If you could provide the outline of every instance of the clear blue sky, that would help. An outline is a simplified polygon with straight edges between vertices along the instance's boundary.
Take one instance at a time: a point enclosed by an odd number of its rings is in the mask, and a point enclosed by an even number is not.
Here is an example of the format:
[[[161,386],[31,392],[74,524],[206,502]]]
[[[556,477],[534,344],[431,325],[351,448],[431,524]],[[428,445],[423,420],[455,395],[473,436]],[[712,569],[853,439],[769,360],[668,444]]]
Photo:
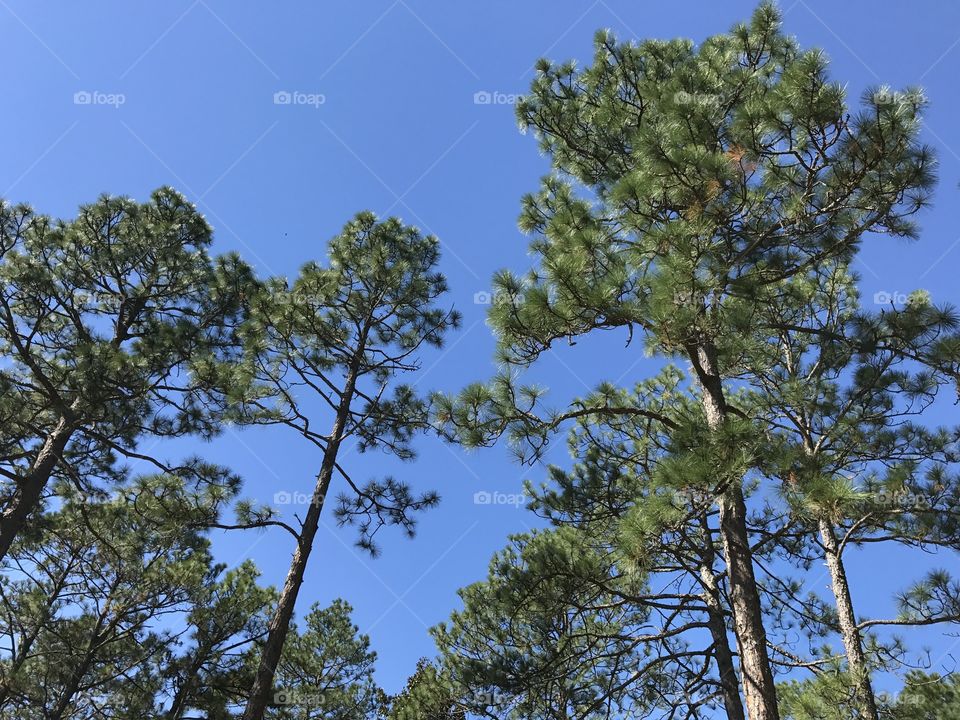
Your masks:
[[[750,15],[752,2],[585,0],[450,2],[435,0],[258,3],[217,0],[51,2],[0,0],[0,60],[6,70],[7,101],[0,117],[0,195],[64,217],[103,191],[144,199],[155,186],[171,184],[197,203],[215,229],[217,251],[238,250],[263,273],[294,274],[303,261],[322,256],[325,241],[360,208],[396,215],[439,236],[445,248],[442,264],[466,321],[446,352],[426,358],[419,387],[453,390],[492,371],[492,340],[475,297],[497,268],[527,269],[526,240],[515,227],[521,194],[533,190],[546,167],[533,138],[519,134],[508,97],[526,90],[537,57],[590,59],[593,32],[607,26],[624,38],[687,36],[699,40]],[[520,492],[521,473],[502,448],[468,455],[425,440],[416,466],[352,454],[346,460],[357,476],[392,472],[419,487],[440,489],[444,502],[424,517],[416,541],[385,531],[383,556],[372,561],[352,549],[353,534],[324,523],[299,606],[342,596],[355,606],[355,619],[380,653],[378,677],[388,690],[398,690],[419,656],[434,652],[425,628],[445,618],[456,603],[456,588],[483,577],[490,554],[531,520],[521,508],[473,504],[476,491]],[[855,99],[868,84],[923,85],[932,100],[924,135],[939,153],[941,182],[934,209],[923,216],[924,235],[918,244],[871,238],[859,269],[868,303],[875,292],[904,293],[923,286],[938,300],[960,301],[956,280],[960,257],[957,189],[960,172],[957,83],[960,72],[960,4],[943,2],[783,0],[787,29],[805,44],[826,48],[835,74]],[[216,440],[203,451],[244,474],[246,495],[270,503],[276,491],[309,492],[318,457],[289,432],[255,432]],[[581,343],[545,358],[538,373],[544,382],[575,395],[601,379],[627,381],[645,376],[654,365],[611,335]],[[890,612],[890,594],[920,567],[911,557],[886,555],[853,567],[858,603],[864,612]],[[218,535],[217,551],[225,563],[253,557],[269,582],[282,583],[292,545],[284,533]],[[297,93],[288,105],[273,102],[277,92]],[[474,102],[481,92],[496,94],[488,105]],[[562,442],[550,460],[565,463]],[[936,641],[934,659],[950,645]]]

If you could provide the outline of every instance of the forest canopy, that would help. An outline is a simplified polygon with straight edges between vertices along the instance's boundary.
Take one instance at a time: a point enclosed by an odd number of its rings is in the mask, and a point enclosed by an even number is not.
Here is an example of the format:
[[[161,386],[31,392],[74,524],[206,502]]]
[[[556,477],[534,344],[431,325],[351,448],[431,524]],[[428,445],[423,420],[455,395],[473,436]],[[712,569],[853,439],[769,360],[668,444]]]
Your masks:
[[[0,199],[0,717],[30,720],[236,719],[417,720],[960,720],[960,682],[939,660],[922,661],[931,636],[949,650],[960,624],[960,456],[960,313],[925,290],[866,303],[858,265],[873,243],[919,241],[937,183],[937,160],[922,131],[929,100],[919,87],[871,86],[859,96],[831,72],[826,53],[785,33],[781,9],[764,1],[747,20],[703,40],[623,39],[610,30],[596,32],[590,62],[538,60],[529,92],[516,100],[515,117],[549,172],[520,199],[519,229],[527,236],[530,265],[497,271],[486,319],[497,352],[485,378],[458,371],[454,386],[429,390],[424,359],[440,364],[462,328],[442,261],[449,245],[396,215],[356,212],[291,278],[262,270],[242,252],[214,253],[214,232],[192,192],[162,186],[144,200],[104,194],[65,219]],[[332,519],[366,561],[415,536],[420,518],[449,511],[418,476],[418,447],[429,440],[480,456],[494,446],[509,450],[530,525],[508,537],[428,632],[437,652],[411,667],[403,689],[388,693],[377,674],[378,649],[328,566],[321,519]],[[290,514],[247,494],[244,473],[213,450],[226,432],[280,440],[296,475],[276,496],[302,489],[303,507]],[[564,347],[611,336],[629,370],[616,378],[598,357],[587,379],[545,386],[537,374]],[[283,540],[283,585],[268,584],[253,559],[224,563],[216,543],[226,535]],[[888,557],[917,558],[865,579],[862,563]],[[365,480],[368,454],[377,454],[388,472]],[[452,486],[470,477],[452,463],[443,476]],[[322,584],[325,602],[309,602],[310,583]]]

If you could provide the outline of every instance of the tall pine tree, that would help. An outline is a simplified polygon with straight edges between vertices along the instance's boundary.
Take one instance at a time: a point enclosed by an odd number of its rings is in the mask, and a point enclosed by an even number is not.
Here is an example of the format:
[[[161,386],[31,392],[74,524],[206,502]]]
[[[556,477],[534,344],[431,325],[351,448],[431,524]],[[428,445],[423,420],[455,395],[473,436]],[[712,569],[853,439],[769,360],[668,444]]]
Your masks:
[[[430,424],[427,406],[410,385],[401,384],[397,378],[419,367],[418,353],[427,346],[440,347],[447,331],[459,325],[459,314],[437,305],[446,288],[445,278],[435,269],[439,256],[439,242],[394,218],[379,222],[372,213],[360,213],[329,243],[329,265],[307,264],[292,287],[277,279],[253,300],[253,314],[246,331],[250,372],[263,396],[249,397],[237,415],[242,421],[286,425],[323,454],[310,503],[298,528],[287,526],[297,544],[265,642],[244,719],[261,720],[272,696],[274,679],[327,496],[336,474],[345,484],[334,513],[341,523],[358,525],[360,546],[375,553],[374,536],[383,525],[399,525],[412,536],[415,522],[414,512],[437,504],[436,493],[414,495],[407,484],[390,478],[362,483],[354,480],[338,460],[345,442],[352,439],[360,450],[380,449],[403,459],[413,458],[412,438]],[[266,518],[254,508],[247,524],[256,524]],[[324,412],[329,416],[329,430],[318,429]]]
[[[521,228],[537,236],[531,247],[539,262],[526,278],[500,272],[495,286],[509,301],[496,304],[490,314],[504,362],[520,368],[533,362],[558,341],[601,329],[622,328],[641,332],[649,352],[689,363],[706,420],[701,445],[718,449],[710,485],[716,502],[745,702],[749,720],[775,720],[779,714],[751,548],[744,491],[745,449],[756,432],[744,428],[743,411],[731,397],[731,384],[758,359],[751,355],[754,338],[769,322],[786,281],[830,260],[849,262],[871,232],[910,237],[916,230],[909,217],[926,204],[933,181],[931,154],[917,139],[922,98],[910,92],[887,104],[887,95],[867,94],[857,112],[850,112],[842,85],[829,80],[823,52],[802,50],[780,30],[779,12],[765,3],[748,22],[696,45],[682,40],[619,44],[608,32],[598,34],[593,66],[579,71],[573,63],[539,62],[531,92],[517,108],[521,126],[534,132],[554,165],[540,192],[524,198]],[[507,427],[519,439],[542,442],[545,433],[525,430],[532,391],[522,392],[508,376],[490,386],[472,387],[440,412],[466,442],[482,442]],[[615,408],[594,411],[612,417]]]

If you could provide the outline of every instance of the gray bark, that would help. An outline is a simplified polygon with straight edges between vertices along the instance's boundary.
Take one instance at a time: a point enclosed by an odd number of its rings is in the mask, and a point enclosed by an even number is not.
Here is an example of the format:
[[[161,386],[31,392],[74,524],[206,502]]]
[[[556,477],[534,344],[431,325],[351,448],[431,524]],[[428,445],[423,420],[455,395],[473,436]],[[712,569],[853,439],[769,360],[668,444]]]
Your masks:
[[[879,720],[878,710],[864,651],[862,638],[856,622],[852,599],[839,545],[835,535],[833,526],[825,519],[820,519],[819,524],[819,532],[825,551],[825,559],[831,576],[832,588],[836,603],[840,633],[847,657],[849,674],[852,682],[858,709],[864,720]]]
[[[720,517],[720,532],[726,563],[731,607],[738,646],[744,699],[749,720],[780,720],[776,689],[767,649],[767,640],[762,618],[762,609],[753,566],[752,553],[746,521],[747,512],[740,479],[725,483],[718,498]],[[689,346],[688,351],[703,391],[702,401],[709,429],[716,431],[722,427],[728,415],[715,349],[708,342]]]
[[[243,716],[243,720],[262,720],[272,695],[275,673],[280,660],[308,560],[319,525],[319,519],[335,468],[337,455],[346,429],[357,376],[357,362],[350,369],[342,394],[336,417],[324,455],[310,505],[304,518],[297,544],[275,613],[271,620],[252,688]]]

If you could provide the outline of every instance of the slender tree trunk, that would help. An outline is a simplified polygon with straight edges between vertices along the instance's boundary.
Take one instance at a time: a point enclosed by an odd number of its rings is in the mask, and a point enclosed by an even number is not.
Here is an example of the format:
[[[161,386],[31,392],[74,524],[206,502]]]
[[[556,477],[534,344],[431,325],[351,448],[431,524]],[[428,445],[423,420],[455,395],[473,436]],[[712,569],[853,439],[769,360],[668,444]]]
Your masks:
[[[38,506],[42,493],[66,446],[75,428],[74,424],[66,418],[61,417],[54,429],[47,437],[28,474],[19,481],[15,494],[10,503],[0,517],[0,562],[6,556],[13,542],[22,530],[30,513]]]
[[[319,525],[319,519],[335,467],[336,459],[349,417],[351,403],[357,376],[359,355],[349,370],[328,445],[325,451],[311,503],[304,518],[297,544],[275,613],[271,620],[255,678],[243,716],[243,720],[262,720],[273,690],[273,683],[293,614],[298,594],[302,584],[307,563]]]
[[[82,660],[73,670],[56,705],[46,717],[50,720],[61,720],[79,690],[81,682],[91,667],[95,651],[101,639],[101,629],[98,625],[97,633],[90,640]]]
[[[721,685],[727,720],[745,720],[743,702],[739,692],[739,682],[735,666],[733,653],[730,646],[720,592],[714,568],[715,562],[715,554],[705,516],[701,522],[705,530],[705,545],[701,557],[700,576],[703,589],[703,598],[708,610],[708,623],[713,641],[714,653]]]
[[[749,720],[779,720],[776,689],[767,650],[766,635],[762,618],[762,609],[753,566],[752,554],[746,520],[747,512],[740,478],[729,482],[718,499],[720,522],[720,534],[726,560],[731,607],[739,653],[744,698]],[[690,346],[689,354],[703,390],[703,404],[709,429],[719,431],[727,417],[727,409],[717,365],[715,348],[709,342]]]
[[[734,483],[720,498],[720,524],[725,556],[727,560],[731,602],[739,650],[742,679],[749,720],[779,720],[775,685],[767,651],[766,633],[763,625],[761,605],[752,563],[752,556],[746,525],[746,509],[741,486]]]
[[[878,720],[879,715],[863,648],[862,638],[856,623],[852,598],[838,542],[835,535],[833,526],[825,519],[820,519],[819,524],[819,532],[825,551],[825,559],[831,576],[833,593],[835,597],[840,631],[847,658],[849,672],[855,693],[857,706],[864,720]]]
[[[198,684],[199,673],[203,665],[207,650],[198,647],[194,660],[189,667],[184,681],[176,692],[166,715],[166,720],[180,720]]]
[[[79,684],[89,667],[90,662],[85,662],[72,674],[67,684],[56,705],[47,716],[51,720],[62,720],[63,717],[79,688]]]

